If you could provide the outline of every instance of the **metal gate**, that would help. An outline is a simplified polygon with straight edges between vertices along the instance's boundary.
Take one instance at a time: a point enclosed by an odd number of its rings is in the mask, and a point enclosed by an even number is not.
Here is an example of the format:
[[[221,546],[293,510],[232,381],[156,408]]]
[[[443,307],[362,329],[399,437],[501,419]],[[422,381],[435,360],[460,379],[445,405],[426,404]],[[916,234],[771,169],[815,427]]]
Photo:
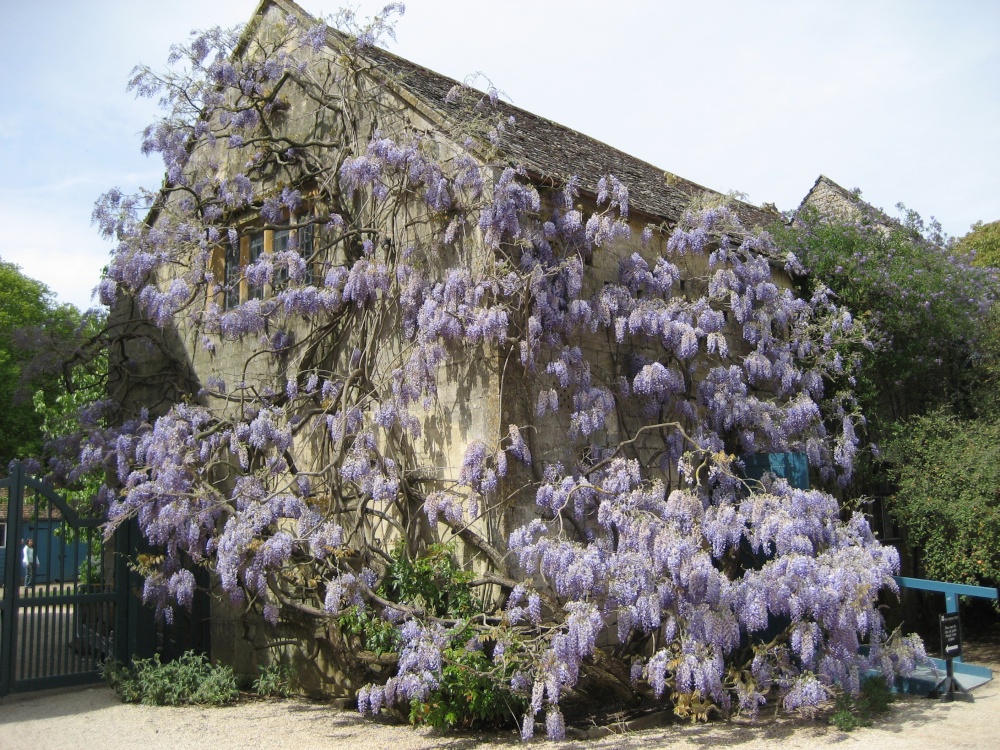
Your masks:
[[[0,480],[0,682],[0,695],[99,681],[99,666],[106,658],[127,659],[128,577],[125,556],[106,548],[99,518],[83,518],[65,499],[37,479],[26,475],[20,463],[15,463],[8,477]]]

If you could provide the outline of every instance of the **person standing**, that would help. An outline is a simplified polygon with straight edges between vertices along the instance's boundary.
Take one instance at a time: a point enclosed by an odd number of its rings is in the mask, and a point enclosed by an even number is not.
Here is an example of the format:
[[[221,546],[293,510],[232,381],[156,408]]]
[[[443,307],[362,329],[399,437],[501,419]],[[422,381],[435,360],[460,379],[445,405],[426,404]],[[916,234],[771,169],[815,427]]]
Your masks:
[[[22,568],[25,588],[33,585],[36,560],[34,546],[34,540],[30,538],[24,544],[22,551]]]

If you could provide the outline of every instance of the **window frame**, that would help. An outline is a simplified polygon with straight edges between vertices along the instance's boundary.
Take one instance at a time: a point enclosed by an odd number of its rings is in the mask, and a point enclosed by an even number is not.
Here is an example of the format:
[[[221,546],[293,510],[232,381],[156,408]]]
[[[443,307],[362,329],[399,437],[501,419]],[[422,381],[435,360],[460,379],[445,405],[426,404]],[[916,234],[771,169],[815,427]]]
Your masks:
[[[218,275],[223,279],[222,285],[217,290],[216,302],[227,312],[252,299],[263,299],[265,295],[262,288],[251,288],[245,274],[245,268],[267,250],[269,230],[251,229],[240,232],[235,246],[229,241],[223,244],[219,259]]]
[[[259,224],[249,223],[240,229],[236,245],[228,241],[221,245],[216,266],[216,277],[220,280],[216,289],[215,301],[224,310],[228,311],[253,299],[263,300],[286,288],[288,284],[288,269],[275,270],[271,283],[260,287],[251,287],[245,275],[245,268],[265,254],[275,255],[279,252],[287,251],[294,241],[294,248],[307,265],[303,281],[304,285],[315,285],[319,276],[316,261],[310,260],[315,254],[317,232],[311,213],[306,213],[307,224],[298,225],[297,215],[287,214],[282,218],[285,225],[277,228],[261,228]]]
[[[314,243],[315,233],[313,223],[273,230],[272,251],[275,256],[280,252],[287,252],[294,241],[294,249],[306,264],[305,274],[302,283],[306,285],[314,285],[316,281],[314,262],[310,260],[314,252]],[[287,288],[289,278],[287,268],[275,270],[272,285],[272,294]]]
[[[269,235],[273,236],[273,232],[266,230],[259,230],[248,234],[246,262],[242,268],[254,263],[264,254],[269,253]],[[263,286],[259,286],[251,287],[246,280],[244,274],[244,282],[247,288],[246,293],[246,300],[256,299],[260,300],[265,298],[265,290]]]
[[[241,247],[243,237],[239,237],[235,244],[227,240],[223,249],[222,258],[222,275],[223,279],[222,298],[222,306],[226,311],[241,305],[241,289],[243,282],[243,269]]]

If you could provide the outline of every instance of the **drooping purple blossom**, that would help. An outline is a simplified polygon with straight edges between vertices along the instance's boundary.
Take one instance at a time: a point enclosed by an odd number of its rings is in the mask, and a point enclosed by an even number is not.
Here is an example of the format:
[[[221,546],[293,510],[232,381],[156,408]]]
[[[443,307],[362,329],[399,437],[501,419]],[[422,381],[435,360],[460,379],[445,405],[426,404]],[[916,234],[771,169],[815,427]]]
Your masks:
[[[143,147],[163,155],[171,184],[186,187],[206,205],[185,195],[147,226],[147,203],[111,192],[94,212],[102,232],[121,241],[101,288],[102,299],[134,294],[154,325],[194,328],[218,356],[232,344],[247,348],[247,372],[227,374],[229,393],[206,378],[205,407],[186,403],[114,433],[95,428],[78,454],[84,467],[112,469],[122,493],[105,492],[113,523],[136,517],[148,539],[166,548],[164,568],[146,582],[150,600],[189,603],[192,589],[181,560],[213,567],[226,593],[252,603],[273,623],[282,609],[271,588],[308,570],[318,583],[298,596],[335,618],[349,607],[368,607],[399,628],[399,670],[384,683],[358,692],[359,711],[429,698],[441,685],[442,651],[456,638],[484,642],[403,604],[371,606],[384,555],[370,544],[419,527],[442,537],[492,528],[498,508],[529,512],[499,553],[521,577],[504,608],[484,614],[531,637],[496,636],[493,662],[516,665],[510,687],[531,703],[521,731],[529,737],[541,711],[552,739],[565,733],[560,701],[583,675],[598,644],[653,637],[658,648],[631,669],[632,680],[646,679],[657,696],[680,691],[755,711],[776,684],[788,709],[814,705],[826,683],[857,687],[860,641],[872,640],[871,662],[908,669],[918,656],[914,645],[883,649],[877,593],[888,588],[899,560],[877,545],[862,517],[843,522],[830,494],[793,489],[781,481],[743,482],[735,453],[802,450],[820,475],[849,478],[858,449],[858,415],[849,397],[827,397],[823,381],[851,374],[844,353],[864,332],[825,292],[803,300],[775,283],[775,267],[799,268],[792,258],[777,255],[767,234],[744,229],[727,207],[686,213],[662,248],[647,225],[640,254],[620,249],[630,234],[628,188],[611,174],[596,184],[597,211],[581,207],[581,179],[568,176],[560,188],[541,190],[524,169],[484,158],[485,139],[502,148],[513,122],[485,123],[482,145],[470,138],[463,153],[440,160],[435,139],[407,130],[379,132],[335,154],[255,138],[264,120],[249,106],[211,113],[231,96],[262,99],[274,81],[306,73],[294,50],[247,62],[209,36],[192,44],[191,59],[204,68],[206,112],[188,129],[150,128]],[[247,211],[276,226],[304,210],[316,216],[316,260],[307,264],[295,242],[240,269],[252,298],[226,308],[211,296],[213,254]],[[475,384],[477,366],[501,362],[502,377],[524,375],[524,408],[495,424],[444,410],[438,395]],[[787,646],[761,649],[749,666],[753,679],[729,691],[726,673],[737,653],[778,618],[788,618]],[[328,174],[347,198],[326,191],[313,207],[310,184],[265,185],[258,176],[294,164]],[[230,149],[240,171],[226,175],[225,158],[206,156],[220,176],[206,181],[192,171],[191,150]],[[290,40],[314,50],[326,43],[326,27],[289,27]],[[385,26],[379,21],[354,35],[366,55]],[[706,269],[702,288],[684,287],[688,259]],[[417,205],[420,219],[404,229],[385,220]],[[136,89],[151,93],[161,85],[140,73]],[[492,90],[479,113],[502,110]],[[617,273],[601,270],[607,256],[617,258]],[[184,276],[168,274],[182,261],[191,265]],[[446,443],[450,419],[462,437]],[[739,559],[749,548],[757,558],[752,566]],[[526,467],[514,473],[507,456]]]

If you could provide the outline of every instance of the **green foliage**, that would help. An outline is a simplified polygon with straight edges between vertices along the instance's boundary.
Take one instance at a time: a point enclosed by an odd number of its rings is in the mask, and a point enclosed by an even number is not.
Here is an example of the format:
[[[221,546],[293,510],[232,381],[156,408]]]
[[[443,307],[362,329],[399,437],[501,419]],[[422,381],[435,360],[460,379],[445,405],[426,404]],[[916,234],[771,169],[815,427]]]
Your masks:
[[[853,701],[849,695],[843,694],[837,697],[834,713],[830,716],[830,723],[842,732],[850,732],[856,729],[862,725],[858,717],[853,713],[852,708]]]
[[[437,617],[466,617],[474,611],[474,602],[466,584],[472,579],[472,574],[462,570],[455,560],[450,548],[444,545],[431,545],[423,555],[410,559],[403,544],[394,549],[393,560],[377,593],[384,597],[427,611]],[[352,606],[339,615],[339,624],[344,633],[360,637],[365,649],[380,654],[397,650],[399,642],[396,628],[370,610]]]
[[[898,491],[892,500],[892,511],[905,530],[907,544],[920,552],[921,573],[929,578],[957,582],[1000,582],[1000,417],[962,420],[942,409],[911,421],[898,429],[887,454],[895,468]]]
[[[80,561],[78,568],[78,581],[81,583],[94,584],[98,584],[102,582],[104,549],[103,540],[99,537],[92,535],[88,549],[88,555],[84,559]]]
[[[904,222],[896,223],[859,201],[857,219],[835,219],[807,211],[802,213],[792,226],[775,228],[775,238],[781,248],[795,253],[810,273],[804,284],[807,293],[820,284],[830,287],[856,318],[864,320],[873,335],[873,350],[865,354],[856,392],[868,418],[885,425],[938,405],[963,401],[977,377],[969,366],[981,333],[984,314],[997,291],[996,279],[989,270],[968,266],[933,226],[927,228],[915,213],[904,211]]]
[[[189,650],[173,661],[162,664],[158,654],[148,659],[137,660],[131,668],[112,662],[106,663],[103,670],[104,679],[121,696],[123,701],[148,705],[167,705],[198,704],[223,705],[234,701],[239,695],[236,679],[230,667],[211,664],[205,656]]]
[[[989,418],[1000,413],[1000,304],[996,304],[981,320],[981,333],[974,356],[972,364],[974,366],[978,381],[974,393],[977,403],[976,415]]]
[[[971,262],[976,265],[1000,268],[1000,220],[987,224],[978,221],[969,233],[959,240],[955,249],[964,254],[969,255],[975,254]]]
[[[379,617],[369,609],[364,609],[357,606],[352,606],[343,612],[338,619],[341,630],[346,634],[359,637],[365,649],[372,651],[378,655],[395,651],[399,648],[399,639],[397,630],[392,624]]]
[[[412,701],[408,718],[412,723],[428,725],[440,729],[470,728],[475,726],[508,724],[524,712],[525,702],[507,688],[511,677],[506,666],[494,664],[487,654],[483,643],[461,635],[462,627],[443,651],[444,661],[437,689],[424,701]],[[479,610],[468,585],[474,574],[461,568],[448,545],[431,545],[419,556],[411,559],[402,544],[394,549],[393,560],[377,593],[385,598],[428,611],[436,617],[461,620],[469,617]],[[342,632],[360,638],[364,649],[381,654],[400,650],[400,641],[397,628],[368,609],[352,607],[340,614],[339,622]]]
[[[872,725],[874,719],[888,711],[894,697],[882,676],[871,676],[862,681],[860,693],[856,697],[842,692],[837,698],[834,711],[829,722],[842,731],[849,732],[859,727]]]
[[[865,716],[876,716],[888,712],[894,699],[893,693],[882,676],[870,676],[862,682],[860,694],[856,700],[857,709]]]
[[[439,545],[430,545],[425,554],[410,560],[402,546],[396,549],[392,565],[388,569],[383,590],[388,597],[396,601],[402,601],[428,611],[436,616],[464,617],[474,612],[474,604],[467,584],[473,577],[471,572],[463,571],[456,561],[449,546]]]
[[[260,674],[252,684],[252,690],[262,697],[289,697],[293,692],[295,672],[292,667],[280,664],[273,664],[259,667]]]
[[[34,413],[41,419],[40,430],[45,441],[59,441],[72,440],[81,433],[80,414],[86,407],[106,398],[108,363],[107,350],[100,349],[85,361],[76,361],[62,370],[58,386],[54,391],[36,390],[33,399]],[[60,490],[70,504],[86,513],[98,492],[104,477],[103,471],[94,470],[77,477],[71,484],[61,483]],[[73,336],[85,339],[95,336],[106,322],[104,315],[88,315],[87,319],[80,322]],[[72,346],[67,338],[63,345]]]
[[[44,336],[32,336],[32,345],[39,345],[42,338],[58,338],[67,334],[79,322],[80,314],[73,306],[55,304],[50,290],[42,283],[23,275],[18,266],[0,259],[0,289],[4,290],[0,298],[0,466],[4,466],[13,459],[37,454],[42,446],[42,418],[35,410],[30,396],[37,386],[44,401],[52,401],[59,392],[60,385],[57,378],[47,375],[31,379],[35,387],[27,388],[25,368],[31,356],[25,341],[18,335],[20,331],[31,329],[44,332]]]
[[[441,730],[465,729],[480,725],[495,726],[511,723],[515,716],[520,716],[525,708],[525,702],[498,686],[496,670],[491,661],[481,650],[468,648],[464,643],[444,650],[445,665],[442,671],[439,687],[426,702],[412,701],[409,718],[411,723],[428,725]]]

